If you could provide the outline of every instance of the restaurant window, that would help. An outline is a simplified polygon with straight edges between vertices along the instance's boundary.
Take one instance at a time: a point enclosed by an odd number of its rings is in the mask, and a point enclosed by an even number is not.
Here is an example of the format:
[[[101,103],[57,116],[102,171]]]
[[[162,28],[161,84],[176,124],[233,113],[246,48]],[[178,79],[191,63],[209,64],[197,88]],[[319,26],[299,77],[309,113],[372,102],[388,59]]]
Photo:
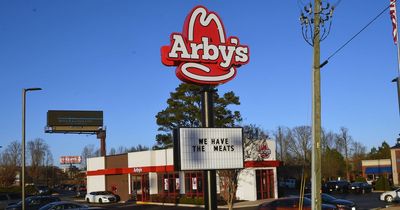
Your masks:
[[[159,194],[161,194],[169,196],[175,196],[179,195],[180,191],[179,173],[165,173],[163,174],[159,174],[158,179],[158,184]]]
[[[196,197],[203,197],[203,189],[204,185],[203,172],[188,172],[186,173],[185,174],[185,192],[187,196]]]

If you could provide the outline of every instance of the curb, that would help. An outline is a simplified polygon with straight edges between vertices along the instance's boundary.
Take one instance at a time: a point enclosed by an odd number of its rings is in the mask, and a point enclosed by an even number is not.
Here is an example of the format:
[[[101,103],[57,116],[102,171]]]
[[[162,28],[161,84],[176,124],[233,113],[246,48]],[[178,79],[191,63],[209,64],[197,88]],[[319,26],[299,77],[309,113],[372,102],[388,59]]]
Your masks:
[[[136,201],[136,204],[141,205],[150,205],[167,206],[171,206],[188,207],[193,207],[204,208],[204,205],[187,204],[182,204],[166,203],[149,202],[140,201]]]

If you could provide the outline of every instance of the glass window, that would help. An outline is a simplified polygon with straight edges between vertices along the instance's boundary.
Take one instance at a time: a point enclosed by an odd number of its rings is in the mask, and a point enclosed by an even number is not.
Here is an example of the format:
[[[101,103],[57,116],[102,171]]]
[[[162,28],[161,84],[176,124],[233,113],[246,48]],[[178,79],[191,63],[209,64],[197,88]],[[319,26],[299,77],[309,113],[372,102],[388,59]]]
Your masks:
[[[201,172],[187,172],[189,173],[185,173],[185,191],[188,196],[201,197],[203,197],[203,181],[204,183],[203,177],[203,173]]]

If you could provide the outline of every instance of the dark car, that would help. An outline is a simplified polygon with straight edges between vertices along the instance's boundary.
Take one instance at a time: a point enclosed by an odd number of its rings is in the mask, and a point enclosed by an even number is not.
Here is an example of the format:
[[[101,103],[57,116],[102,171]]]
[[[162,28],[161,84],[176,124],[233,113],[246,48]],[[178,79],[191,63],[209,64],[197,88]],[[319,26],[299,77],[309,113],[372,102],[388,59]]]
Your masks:
[[[20,201],[21,199],[21,194],[19,193],[0,193],[0,209],[5,209],[8,205],[16,203]]]
[[[354,202],[349,200],[339,199],[336,198],[328,194],[322,193],[321,196],[322,203],[326,204],[330,204],[336,206],[338,210],[355,210],[356,208],[356,206]],[[311,198],[311,194],[305,194],[305,197],[310,198]]]
[[[90,208],[88,206],[76,203],[64,201],[60,201],[58,202],[53,202],[46,205],[40,208],[39,210],[55,210],[66,209],[85,210]]]
[[[371,192],[372,190],[372,186],[367,183],[363,182],[353,182],[350,186],[350,188],[349,188],[351,192],[364,194],[368,192]]]
[[[33,196],[25,199],[25,203],[26,209],[33,210],[37,210],[43,206],[49,203],[60,201],[60,198],[52,196]],[[6,209],[7,210],[18,210],[22,209],[22,201],[21,201],[18,203],[13,205],[9,205]]]
[[[51,193],[49,187],[45,186],[36,186],[36,190],[37,190],[39,195],[50,195]]]
[[[328,181],[323,189],[325,192],[329,193],[336,192],[343,193],[347,193],[349,190],[350,183],[347,181],[339,180],[337,181]]]
[[[258,206],[258,210],[275,210],[279,209],[290,210],[298,210],[299,208],[299,203],[300,197],[288,197],[286,198],[280,198],[270,202],[263,203]],[[308,198],[304,197],[302,208],[302,209],[307,210],[311,210],[311,200]],[[335,210],[336,208],[335,206],[327,204],[322,204],[321,206],[323,210]]]

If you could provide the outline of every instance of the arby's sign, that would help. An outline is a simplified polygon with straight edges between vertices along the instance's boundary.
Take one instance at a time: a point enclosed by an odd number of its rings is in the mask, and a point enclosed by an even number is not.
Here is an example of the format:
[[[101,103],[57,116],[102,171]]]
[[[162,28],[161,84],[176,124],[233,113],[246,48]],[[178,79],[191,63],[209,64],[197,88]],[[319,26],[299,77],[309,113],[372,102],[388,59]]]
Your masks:
[[[204,6],[197,6],[190,12],[185,21],[182,33],[172,33],[170,37],[170,45],[161,47],[162,64],[169,66],[177,66],[176,73],[177,77],[181,80],[188,83],[200,85],[216,85],[225,83],[233,79],[236,75],[238,67],[249,62],[249,50],[248,46],[240,44],[239,39],[233,36],[226,38],[225,30],[222,21],[216,13],[208,11]]]

